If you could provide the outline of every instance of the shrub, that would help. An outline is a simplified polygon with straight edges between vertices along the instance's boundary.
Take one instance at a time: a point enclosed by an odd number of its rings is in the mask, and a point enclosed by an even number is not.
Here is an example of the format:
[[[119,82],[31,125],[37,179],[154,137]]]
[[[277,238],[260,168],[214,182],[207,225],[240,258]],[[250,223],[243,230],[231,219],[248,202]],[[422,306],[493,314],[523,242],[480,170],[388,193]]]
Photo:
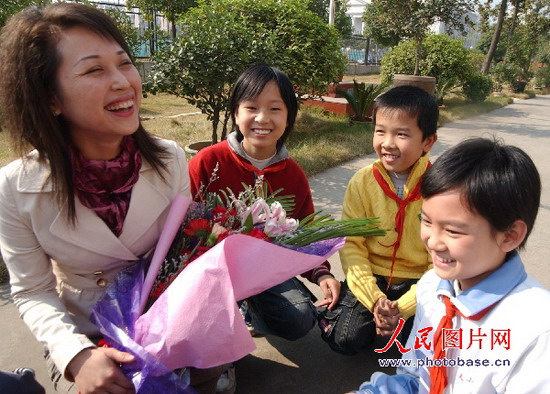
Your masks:
[[[394,74],[413,74],[415,65],[415,43],[411,41],[405,41],[387,51],[381,60],[380,77],[382,82],[388,84],[392,82]],[[425,75],[421,69],[421,75]]]
[[[478,72],[471,75],[469,79],[463,84],[463,92],[468,99],[473,102],[482,102],[488,97],[491,92],[492,88],[492,80],[487,76],[480,72]]]
[[[475,71],[481,71],[482,69],[483,64],[485,60],[486,55],[482,53],[475,52],[471,50],[469,51],[470,57],[470,61],[472,66]]]
[[[510,85],[510,87],[513,93],[522,93],[524,92],[527,85],[527,83],[526,81],[522,81],[514,80]]]
[[[420,75],[435,77],[437,80],[442,79],[448,80],[452,78],[456,78],[460,84],[469,79],[470,75],[475,72],[470,51],[464,48],[461,40],[451,38],[444,34],[436,35],[434,34],[427,37],[423,44],[422,48],[423,56],[420,61]],[[393,74],[413,74],[415,65],[415,44],[411,41],[406,41],[393,48],[386,53],[382,59],[381,64],[381,78],[383,82],[388,83],[393,79]]]
[[[535,80],[536,86],[541,87],[550,87],[550,65],[546,65],[538,69],[535,74]]]
[[[502,91],[504,85],[509,84],[515,79],[515,72],[512,65],[506,62],[502,61],[495,65],[491,68],[491,72],[490,74],[494,82],[493,89],[498,92]]]
[[[501,92],[503,85],[507,84],[514,93],[520,93],[524,91],[528,82],[533,76],[532,72],[512,61],[505,60],[496,64],[490,71],[495,83],[495,90]]]

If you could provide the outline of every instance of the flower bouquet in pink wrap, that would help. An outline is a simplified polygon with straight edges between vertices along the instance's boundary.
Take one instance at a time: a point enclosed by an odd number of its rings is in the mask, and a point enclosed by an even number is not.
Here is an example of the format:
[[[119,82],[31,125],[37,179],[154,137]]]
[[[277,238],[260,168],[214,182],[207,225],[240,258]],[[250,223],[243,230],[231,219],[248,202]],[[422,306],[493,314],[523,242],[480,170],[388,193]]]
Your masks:
[[[263,183],[259,182],[236,197],[231,191],[221,196],[209,193],[198,203],[180,195],[174,199],[165,225],[149,264],[144,260],[122,272],[94,308],[92,319],[99,327],[109,345],[134,354],[136,361],[121,368],[133,382],[137,392],[191,392],[185,367],[207,368],[238,360],[254,350],[255,346],[238,308],[237,302],[259,293],[319,265],[344,245],[343,236],[371,236],[382,235],[386,232],[378,228],[378,219],[369,218],[336,221],[325,215],[314,214],[300,222],[286,217],[286,210],[292,206],[292,197],[277,197],[277,191],[267,197]]]

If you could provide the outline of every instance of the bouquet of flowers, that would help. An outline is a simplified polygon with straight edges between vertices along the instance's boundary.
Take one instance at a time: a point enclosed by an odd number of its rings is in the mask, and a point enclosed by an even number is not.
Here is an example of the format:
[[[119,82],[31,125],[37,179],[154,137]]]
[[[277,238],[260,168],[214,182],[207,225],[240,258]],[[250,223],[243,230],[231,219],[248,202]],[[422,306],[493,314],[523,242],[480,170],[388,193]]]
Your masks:
[[[292,196],[277,196],[280,190],[268,195],[261,179],[236,197],[230,189],[221,195],[207,194],[198,203],[180,195],[173,201],[167,221],[149,264],[143,261],[118,276],[116,281],[94,308],[93,318],[108,342],[118,349],[130,352],[136,356],[136,362],[123,366],[123,370],[133,381],[138,392],[187,392],[188,379],[182,368],[191,366],[206,368],[238,360],[255,349],[236,303],[318,266],[343,246],[345,236],[371,236],[384,235],[385,231],[378,228],[378,219],[372,218],[335,221],[328,215],[314,214],[300,222],[287,216],[286,211],[293,208]]]

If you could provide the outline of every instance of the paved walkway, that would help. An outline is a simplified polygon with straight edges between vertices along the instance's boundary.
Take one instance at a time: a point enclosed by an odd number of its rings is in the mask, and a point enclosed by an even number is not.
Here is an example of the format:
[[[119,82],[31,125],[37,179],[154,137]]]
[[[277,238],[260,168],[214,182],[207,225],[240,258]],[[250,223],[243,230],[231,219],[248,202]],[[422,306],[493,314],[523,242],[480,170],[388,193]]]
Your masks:
[[[276,393],[297,394],[341,393],[357,388],[374,370],[379,370],[376,353],[370,352],[348,357],[333,353],[320,338],[316,328],[303,339],[293,342],[271,337],[255,338],[257,349],[251,354],[237,362],[238,394]],[[550,289],[550,269],[544,247],[550,243],[550,96],[539,96],[535,99],[520,100],[513,104],[484,115],[449,124],[438,130],[439,138],[431,153],[434,159],[444,150],[469,136],[497,136],[507,143],[517,145],[531,155],[537,166],[542,177],[543,191],[538,219],[526,249],[522,254],[527,264],[527,271]],[[11,370],[20,366],[27,366],[36,369],[38,379],[47,389],[47,393],[53,393],[42,357],[41,347],[20,319],[16,310],[10,300],[7,287],[0,288],[0,337],[4,339],[0,352],[0,370]],[[340,214],[341,204],[348,179],[360,168],[371,163],[375,158],[372,154],[311,177],[310,182],[317,209],[323,209],[337,216]],[[337,279],[344,279],[338,257],[330,258]],[[395,350],[386,357],[399,357]],[[309,286],[318,295],[318,286]]]

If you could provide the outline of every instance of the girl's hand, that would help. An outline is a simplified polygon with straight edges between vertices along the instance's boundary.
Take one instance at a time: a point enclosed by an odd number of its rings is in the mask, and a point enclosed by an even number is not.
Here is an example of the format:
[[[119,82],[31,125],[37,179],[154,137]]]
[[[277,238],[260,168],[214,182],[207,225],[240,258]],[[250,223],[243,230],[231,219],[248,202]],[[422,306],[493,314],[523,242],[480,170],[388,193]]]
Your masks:
[[[391,336],[397,326],[402,315],[399,311],[397,301],[391,301],[386,298],[380,298],[376,303],[373,309],[373,313],[376,326],[376,330],[378,335],[387,336]]]
[[[134,387],[130,380],[123,374],[119,366],[120,363],[126,363],[134,361],[134,356],[129,353],[122,352],[112,348],[105,348],[101,347],[84,349],[72,359],[67,368],[69,373],[73,376],[75,384],[81,394],[103,393],[107,392],[113,394],[135,394]]]
[[[318,306],[327,306],[327,310],[332,310],[336,304],[339,298],[340,290],[341,286],[340,282],[330,275],[323,275],[318,279],[318,283],[324,295],[324,300],[319,303]]]

